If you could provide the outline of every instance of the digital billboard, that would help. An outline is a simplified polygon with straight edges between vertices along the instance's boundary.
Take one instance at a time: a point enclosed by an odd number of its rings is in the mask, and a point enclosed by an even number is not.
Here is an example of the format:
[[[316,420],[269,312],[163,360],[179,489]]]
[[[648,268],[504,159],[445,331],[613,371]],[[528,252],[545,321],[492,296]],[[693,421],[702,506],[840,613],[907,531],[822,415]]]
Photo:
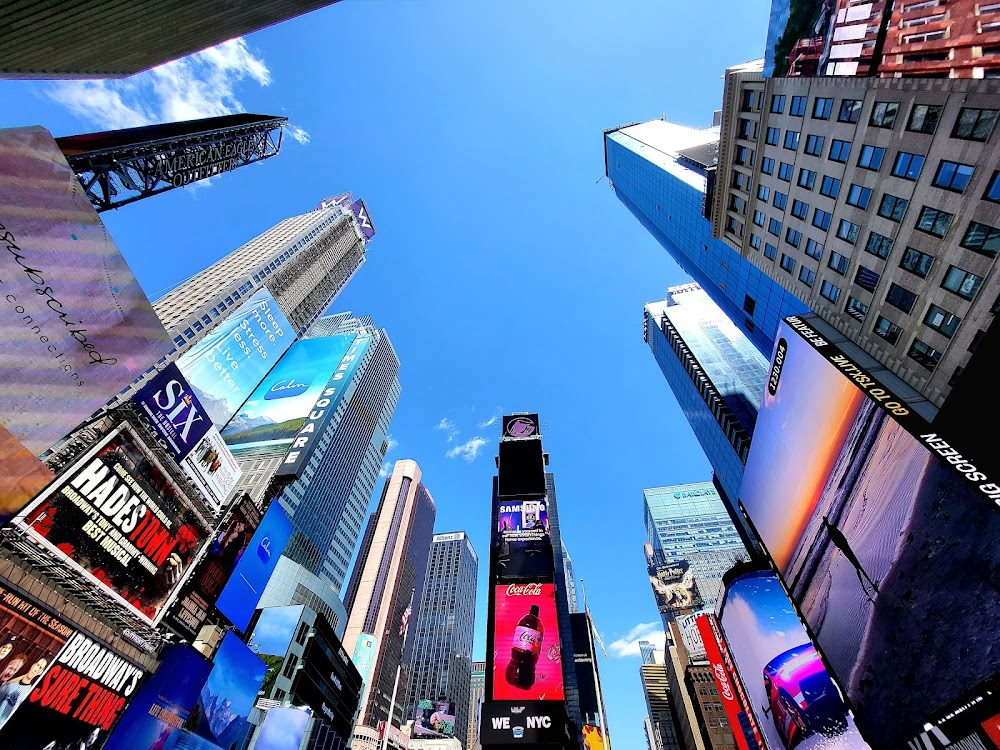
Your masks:
[[[525,583],[495,586],[493,681],[493,700],[564,700],[564,693],[560,640],[556,608],[554,583]]]
[[[35,456],[45,451],[91,415],[171,348],[167,333],[108,232],[91,205],[78,179],[49,133],[39,126],[0,130],[0,277],[3,289],[0,310],[0,422]]]
[[[355,338],[355,333],[305,339],[294,343],[257,387],[246,402],[221,432],[228,445],[245,445],[254,447],[289,446],[320,398]]]
[[[262,609],[253,629],[251,640],[256,648],[256,653],[266,666],[266,671],[258,695],[263,698],[269,698],[303,613],[303,604],[278,607],[266,607]]]
[[[278,502],[274,500],[265,513],[244,552],[240,557],[227,583],[222,590],[216,604],[217,608],[241,632],[246,628],[268,581],[291,535],[292,527],[288,517]]]
[[[525,578],[550,580],[553,573],[553,554],[545,498],[537,500],[518,500],[502,501],[497,508],[497,530],[494,536],[497,545],[496,572],[497,580],[513,580]]]
[[[413,718],[412,731],[414,737],[452,737],[455,732],[455,703],[444,698],[434,700],[426,699],[418,699]]]
[[[540,427],[538,414],[524,414],[522,415],[506,415],[502,417],[502,437],[507,438],[518,439],[532,437],[536,437],[540,435]]]
[[[266,666],[234,632],[228,631],[213,658],[213,667],[199,695],[197,703],[197,721],[192,729],[195,733],[222,748],[233,747],[245,735],[250,711],[257,697],[258,691],[265,676]]]
[[[348,657],[334,631],[322,615],[318,615],[313,625],[312,636],[306,644],[301,661],[302,668],[294,676],[290,692],[295,704],[308,706],[313,710],[314,716],[343,738],[350,735],[359,702],[362,686],[361,676]]]
[[[53,473],[9,431],[0,424],[0,527],[8,522],[54,478]]]
[[[267,289],[262,288],[250,297],[200,341],[178,359],[177,365],[216,427],[222,428],[238,410],[294,340],[296,333]]]
[[[826,750],[862,750],[869,747],[858,731],[840,691],[826,669],[778,579],[768,570],[752,570],[746,574],[726,578],[724,602],[719,618],[728,647],[768,747],[804,750],[819,748]]]
[[[523,700],[519,701],[495,700],[482,704],[479,740],[484,747],[496,745],[547,746],[565,746],[574,739],[565,710],[565,703],[559,700]]]
[[[647,571],[657,606],[660,614],[685,614],[701,608],[704,603],[697,586],[694,576],[694,572],[687,560],[678,560],[665,563],[659,563],[647,557]]]
[[[370,676],[373,665],[374,659],[378,646],[378,638],[373,635],[362,633],[358,639],[352,659],[354,664],[361,676],[362,684],[366,684]]]
[[[606,746],[604,734],[601,728],[593,725],[584,725],[582,731],[584,738],[584,750],[604,750]]]
[[[860,727],[873,746],[892,748],[915,736],[934,712],[1000,671],[1000,651],[981,629],[1000,615],[1000,597],[990,571],[1000,569],[1000,513],[995,505],[1000,487],[954,445],[951,437],[940,435],[836,347],[815,334],[801,319],[792,317],[782,323],[740,494],[742,507],[764,543],[817,644],[855,709]]]
[[[499,481],[498,492],[501,497],[543,497],[546,492],[544,457],[541,440],[509,440],[500,442],[498,451],[499,461]]]
[[[191,480],[201,491],[206,500],[207,505],[216,513],[220,511],[242,475],[242,470],[221,436],[217,428],[213,427],[202,439],[191,454],[180,463]]]
[[[81,456],[16,517],[14,522],[69,565],[152,625],[156,622],[210,532],[189,507],[188,502],[130,428],[122,424]]]
[[[257,736],[254,746],[254,750],[298,750],[304,738],[308,725],[310,714],[309,710],[293,707],[276,707],[266,710],[264,721]]]
[[[212,667],[212,663],[192,647],[185,644],[173,644],[166,647],[161,655],[160,667],[140,686],[105,745],[103,750],[160,750],[168,746],[175,734],[180,733],[188,720]]]
[[[363,200],[359,200],[350,204],[350,209],[355,216],[362,233],[365,242],[370,241],[376,232],[365,204]]]
[[[107,737],[110,729],[120,716],[145,675],[144,670],[101,643],[77,631],[49,663],[47,670],[26,693],[19,693],[20,703],[0,729],[0,746],[29,750],[55,750],[99,747]],[[11,692],[17,689],[16,677],[14,684],[0,684],[0,694],[9,699]]]

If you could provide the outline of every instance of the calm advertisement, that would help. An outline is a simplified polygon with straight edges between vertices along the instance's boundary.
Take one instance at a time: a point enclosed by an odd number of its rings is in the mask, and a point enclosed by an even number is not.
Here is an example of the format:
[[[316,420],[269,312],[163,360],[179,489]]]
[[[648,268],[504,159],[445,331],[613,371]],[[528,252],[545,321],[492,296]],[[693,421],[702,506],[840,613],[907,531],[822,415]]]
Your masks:
[[[264,721],[258,734],[253,750],[298,750],[307,730],[310,714],[308,710],[292,707],[275,707],[267,710]]]
[[[155,623],[209,533],[190,509],[186,500],[129,428],[123,424],[84,454],[16,518],[14,522],[94,583],[101,586],[148,623]]]
[[[495,598],[493,676],[493,700],[564,700],[564,691],[560,644],[555,599],[554,584],[526,583],[495,586]]]
[[[660,614],[686,614],[703,606],[703,600],[699,592],[694,576],[694,572],[687,560],[678,560],[666,563],[658,563],[647,554],[647,572]]]
[[[0,421],[33,455],[41,454],[77,426],[170,349],[169,338],[121,254],[87,198],[80,183],[48,131],[38,126],[0,130],[0,334]]]
[[[253,629],[252,643],[256,649],[257,656],[265,663],[266,671],[258,696],[265,698],[270,697],[274,684],[303,613],[303,605],[293,605],[280,607],[264,607]]]
[[[219,611],[225,616],[242,632],[246,627],[255,610],[266,585],[291,535],[292,529],[290,520],[276,500],[271,503],[245,550],[241,555],[228,582],[222,590],[216,605]]]
[[[223,748],[232,747],[245,735],[249,713],[255,701],[266,670],[265,664],[231,630],[225,636],[213,659],[214,665],[200,694],[196,707],[197,717],[193,714],[189,722],[196,734]]]
[[[498,508],[496,541],[499,546],[497,558],[497,580],[552,577],[553,569],[553,555],[545,500],[536,500],[513,500],[501,503]]]
[[[77,750],[98,747],[107,739],[109,731],[121,715],[145,674],[142,669],[105,646],[80,632],[72,635],[44,673],[0,730],[0,746],[29,750]]]
[[[54,616],[0,583],[0,740],[4,739],[4,729],[13,715],[27,699],[56,655],[74,632],[72,628]]]
[[[223,437],[229,445],[251,445],[255,446],[290,445],[316,404],[357,334],[346,334],[298,341],[285,353],[222,432]]]
[[[454,703],[444,698],[436,700],[423,699],[418,701],[415,710],[412,728],[414,736],[421,737],[449,737],[455,734],[455,708]]]
[[[944,438],[934,432],[834,347],[813,334],[795,317],[780,326],[776,361],[766,390],[740,495],[743,507],[764,542],[817,643],[856,710],[860,727],[874,747],[894,747],[917,735],[930,714],[1000,671],[1000,652],[992,638],[983,638],[983,625],[1000,617],[1000,600],[993,571],[1000,569],[1000,515],[991,497],[1000,489]]]
[[[181,732],[191,713],[213,664],[188,644],[168,645],[164,650],[159,668],[139,688],[105,746],[104,750],[160,750],[167,747],[173,735]]]
[[[731,654],[768,747],[789,749],[858,750],[869,748],[857,729],[840,692],[824,666],[777,578],[769,571],[751,571],[727,583],[720,621]]]
[[[220,428],[235,414],[283,353],[288,349],[295,337],[295,332],[268,290],[262,288],[176,361],[179,368],[209,415],[214,425]]]

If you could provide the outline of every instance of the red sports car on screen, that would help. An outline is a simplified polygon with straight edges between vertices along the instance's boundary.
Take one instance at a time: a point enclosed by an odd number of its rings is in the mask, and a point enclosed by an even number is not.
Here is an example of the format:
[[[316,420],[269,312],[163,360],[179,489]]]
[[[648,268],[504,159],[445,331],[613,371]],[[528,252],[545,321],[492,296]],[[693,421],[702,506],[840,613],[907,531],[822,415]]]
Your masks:
[[[804,644],[784,652],[770,661],[763,669],[763,678],[770,705],[764,709],[769,712],[786,748],[794,748],[805,738],[814,734],[835,735],[847,730],[848,709],[812,644]]]

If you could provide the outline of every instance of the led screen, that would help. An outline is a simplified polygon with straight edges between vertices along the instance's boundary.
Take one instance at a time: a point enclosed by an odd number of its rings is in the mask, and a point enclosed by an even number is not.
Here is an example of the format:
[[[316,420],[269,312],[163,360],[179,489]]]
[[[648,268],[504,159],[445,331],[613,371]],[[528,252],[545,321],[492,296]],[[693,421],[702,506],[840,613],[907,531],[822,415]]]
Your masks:
[[[0,473],[0,527],[8,522],[54,478],[53,474],[34,454],[29,451],[6,429],[0,425]]]
[[[424,699],[418,700],[413,718],[412,731],[413,735],[419,737],[449,737],[455,734],[455,704],[443,697],[436,700]]]
[[[495,586],[493,678],[493,700],[564,700],[564,693],[560,642],[555,599],[555,585],[547,583],[526,583]]]
[[[545,498],[534,500],[517,500],[501,501],[497,510],[497,532],[494,537],[497,546],[496,571],[498,580],[551,578],[553,571],[553,553]]]
[[[306,731],[310,714],[308,710],[290,707],[275,707],[267,710],[263,724],[257,736],[254,750],[298,750]]]
[[[231,631],[226,634],[213,658],[213,667],[201,691],[197,702],[198,714],[197,722],[193,729],[197,734],[222,748],[232,747],[245,735],[250,710],[254,703],[266,671],[266,664]]]
[[[498,489],[500,497],[540,497],[546,494],[544,459],[541,440],[506,440],[499,444],[499,484]]]
[[[661,613],[685,614],[702,607],[703,602],[694,577],[694,572],[687,560],[678,560],[667,563],[658,563],[654,560],[647,560],[647,570],[657,607]]]

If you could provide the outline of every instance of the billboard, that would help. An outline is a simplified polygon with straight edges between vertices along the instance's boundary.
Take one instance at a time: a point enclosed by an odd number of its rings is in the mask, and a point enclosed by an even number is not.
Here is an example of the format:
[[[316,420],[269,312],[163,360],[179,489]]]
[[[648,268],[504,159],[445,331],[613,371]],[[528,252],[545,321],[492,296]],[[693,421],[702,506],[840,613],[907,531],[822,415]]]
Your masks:
[[[373,635],[362,633],[358,639],[352,659],[361,676],[363,685],[366,684],[370,676],[373,665],[374,659],[378,646],[378,638]]]
[[[860,735],[840,691],[829,674],[775,575],[768,570],[753,570],[726,580],[724,603],[719,618],[730,653],[768,747],[803,750],[822,748],[826,750],[862,750],[869,747]]]
[[[525,414],[523,415],[507,415],[502,417],[502,438],[508,438],[517,439],[540,436],[540,427],[538,414]]]
[[[312,408],[292,442],[290,449],[276,471],[274,476],[297,477],[305,466],[325,428],[336,412],[338,405],[350,387],[354,377],[372,341],[371,336],[359,334],[355,338]]]
[[[3,289],[0,309],[0,422],[34,455],[44,452],[141,374],[170,348],[169,338],[113,240],[89,202],[80,183],[48,131],[38,126],[0,130],[0,277]]]
[[[601,728],[593,725],[584,725],[582,729],[582,733],[584,737],[584,750],[604,750],[606,746],[604,734]]]
[[[782,323],[740,494],[741,504],[766,547],[823,655],[857,712],[858,722],[870,743],[878,747],[894,747],[919,734],[925,721],[942,707],[1000,671],[1000,649],[983,635],[982,624],[1000,617],[1000,597],[990,571],[1000,569],[1000,513],[995,505],[1000,487],[944,436],[938,434],[848,357],[793,316]]]
[[[555,585],[548,583],[522,583],[494,586],[495,613],[494,617],[493,700],[564,700],[564,692],[560,642],[555,599]]]
[[[546,746],[554,745],[564,747],[574,739],[565,711],[565,704],[558,700],[533,700],[511,701],[496,700],[484,703],[481,710],[480,741],[483,746],[501,745]]]
[[[0,527],[8,522],[55,477],[53,473],[30,451],[22,445],[12,433],[0,425],[0,473]]]
[[[314,624],[313,634],[306,645],[302,657],[302,668],[298,670],[293,680],[290,693],[296,704],[309,706],[317,719],[321,719],[334,731],[344,737],[349,736],[353,725],[353,720],[358,707],[362,684],[360,675],[349,659],[334,631],[322,616],[318,616]]]
[[[28,692],[19,694],[20,703],[0,728],[0,746],[29,750],[70,750],[100,746],[134,694],[146,673],[141,668],[104,645],[78,631],[71,636],[40,678]],[[14,683],[0,685],[0,691],[7,699],[17,686],[16,679]]]
[[[294,340],[296,333],[267,289],[262,288],[250,297],[201,340],[177,360],[177,366],[190,385],[215,426],[220,428],[228,422]]]
[[[250,447],[289,446],[320,398],[355,338],[355,333],[306,339],[295,342],[260,383],[243,406],[221,432],[228,445],[246,445]]]
[[[355,216],[362,233],[365,242],[370,241],[376,232],[365,204],[363,200],[359,200],[350,204],[350,209]]]
[[[128,425],[121,425],[83,454],[14,519],[15,523],[69,565],[149,623],[154,625],[210,532],[190,509],[187,501]]]
[[[217,428],[213,427],[198,444],[193,452],[181,462],[181,466],[192,481],[201,491],[208,505],[216,513],[220,512],[230,494],[235,488],[242,474],[242,470],[221,436]]]
[[[305,736],[310,716],[310,712],[306,709],[291,707],[276,707],[267,709],[264,720],[253,746],[255,750],[298,750]]]
[[[704,602],[699,592],[694,576],[694,571],[687,560],[678,560],[660,564],[647,555],[647,572],[658,609],[661,614],[686,614],[703,607]]]
[[[418,700],[415,709],[412,727],[413,736],[438,738],[454,736],[455,730],[455,703],[444,698],[440,698],[436,700],[422,699]]]
[[[253,629],[251,641],[255,648],[257,655],[265,664],[266,671],[257,697],[269,698],[275,682],[284,662],[289,647],[297,629],[303,612],[303,604],[278,607],[266,607],[262,609]]]
[[[187,644],[173,644],[166,647],[162,653],[158,669],[146,680],[135,694],[104,747],[104,750],[159,750],[178,740],[172,736],[179,733],[188,720],[212,667],[211,662]]]
[[[513,500],[499,503],[497,515],[497,528],[495,538],[497,546],[496,571],[497,580],[507,580],[523,578],[551,578],[553,571],[553,553],[545,499],[535,500]]]
[[[545,467],[541,440],[508,440],[500,442],[498,454],[499,460],[499,479],[498,494],[503,497],[540,497],[546,494]]]
[[[245,549],[217,600],[217,608],[241,632],[245,629],[291,535],[292,529],[290,521],[278,502],[274,500],[268,509]]]
[[[233,747],[245,735],[250,711],[254,703],[266,671],[266,665],[234,632],[228,631],[213,659],[214,666],[200,692],[196,706],[197,718],[192,729],[198,735],[223,748]]]

